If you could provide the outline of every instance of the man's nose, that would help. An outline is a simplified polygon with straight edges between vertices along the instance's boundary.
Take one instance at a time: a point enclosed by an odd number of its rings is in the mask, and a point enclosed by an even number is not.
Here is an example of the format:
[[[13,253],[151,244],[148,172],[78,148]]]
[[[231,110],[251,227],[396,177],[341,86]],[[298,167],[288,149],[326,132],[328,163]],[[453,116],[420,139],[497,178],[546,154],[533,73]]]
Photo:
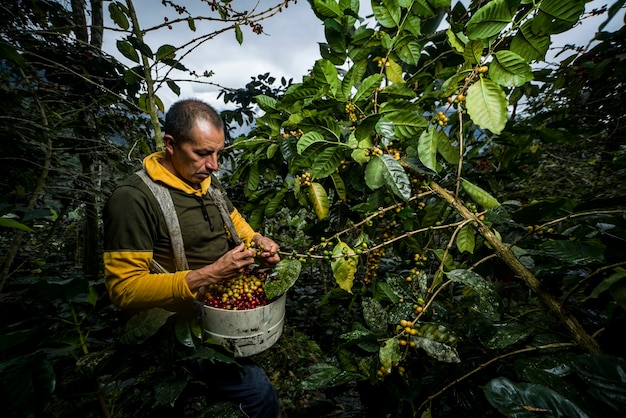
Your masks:
[[[216,171],[217,171],[219,167],[218,156],[216,155],[213,155],[209,156],[206,162],[206,166],[209,170]]]

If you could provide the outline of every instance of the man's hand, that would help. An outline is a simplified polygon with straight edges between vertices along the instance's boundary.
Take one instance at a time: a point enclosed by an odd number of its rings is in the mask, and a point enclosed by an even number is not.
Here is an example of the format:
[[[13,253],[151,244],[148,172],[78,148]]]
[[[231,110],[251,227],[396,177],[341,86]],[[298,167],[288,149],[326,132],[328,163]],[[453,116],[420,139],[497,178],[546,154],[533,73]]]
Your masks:
[[[214,283],[218,283],[219,281],[236,277],[248,266],[253,263],[256,252],[254,249],[246,249],[243,243],[227,252],[214,263],[188,273],[186,277],[187,282],[191,291],[195,292],[202,287]]]
[[[280,257],[278,253],[279,249],[280,249],[277,243],[276,243],[271,239],[258,234],[257,233],[252,240],[257,251],[257,255],[258,261],[263,267],[268,267],[276,264],[280,261]]]

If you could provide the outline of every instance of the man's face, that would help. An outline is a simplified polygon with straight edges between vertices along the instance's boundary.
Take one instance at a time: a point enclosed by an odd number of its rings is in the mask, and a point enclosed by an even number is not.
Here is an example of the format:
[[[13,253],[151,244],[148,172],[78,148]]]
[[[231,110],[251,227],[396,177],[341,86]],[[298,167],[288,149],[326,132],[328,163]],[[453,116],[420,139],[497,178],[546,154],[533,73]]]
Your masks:
[[[190,135],[191,140],[187,142],[181,143],[167,134],[164,139],[169,164],[165,166],[177,176],[195,188],[199,188],[200,183],[219,168],[218,162],[219,154],[223,150],[225,140],[223,131],[217,129],[207,121],[199,119]]]

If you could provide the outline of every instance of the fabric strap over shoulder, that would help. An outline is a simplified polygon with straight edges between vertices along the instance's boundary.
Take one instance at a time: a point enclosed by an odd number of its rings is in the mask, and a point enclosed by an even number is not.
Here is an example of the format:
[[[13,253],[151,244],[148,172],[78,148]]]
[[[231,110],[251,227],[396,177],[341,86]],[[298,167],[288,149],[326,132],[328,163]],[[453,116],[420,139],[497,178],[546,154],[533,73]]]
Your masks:
[[[185,253],[183,240],[179,222],[177,215],[171,196],[167,187],[153,181],[144,169],[135,172],[146,184],[152,192],[160,206],[162,212],[164,216],[167,227],[169,233],[175,260],[176,271],[188,270],[189,268]],[[152,267],[158,272],[167,272],[152,258]]]
[[[152,179],[143,168],[135,173],[144,181],[155,197],[160,207],[164,217],[170,237],[175,260],[176,271],[188,270],[189,268],[185,253],[181,229],[176,211],[168,188]],[[209,190],[210,195],[217,207],[224,223],[230,234],[230,236],[235,245],[239,245],[242,241],[235,228],[227,208],[225,200],[219,188],[212,184]],[[151,263],[152,268],[157,272],[166,272],[164,268],[153,259]]]

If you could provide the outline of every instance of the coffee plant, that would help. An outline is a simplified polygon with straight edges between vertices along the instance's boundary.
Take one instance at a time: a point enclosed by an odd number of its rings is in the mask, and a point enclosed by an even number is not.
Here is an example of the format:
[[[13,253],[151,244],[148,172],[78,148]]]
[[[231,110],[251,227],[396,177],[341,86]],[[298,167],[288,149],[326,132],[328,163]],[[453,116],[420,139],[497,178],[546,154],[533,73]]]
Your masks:
[[[624,256],[615,246],[623,245],[625,218],[623,201],[595,202],[593,196],[567,196],[554,188],[551,195],[535,195],[529,186],[510,191],[506,179],[543,146],[546,151],[556,142],[545,139],[548,129],[559,129],[562,136],[575,135],[574,127],[552,124],[530,126],[532,116],[514,115],[511,111],[547,97],[537,65],[547,58],[552,36],[571,30],[585,15],[585,2],[498,0],[466,3],[447,0],[372,0],[373,17],[361,18],[359,0],[314,0],[311,5],[324,26],[326,42],[320,45],[321,57],[306,76],[276,95],[259,94],[254,99],[263,112],[250,133],[235,140],[232,148],[239,161],[229,180],[237,182],[255,228],[288,209],[294,214],[304,209],[310,213],[303,231],[309,238],[309,245],[282,245],[284,254],[316,274],[299,279],[309,285],[331,275],[336,284],[320,296],[320,316],[333,312],[323,325],[338,331],[338,338],[324,341],[333,358],[316,366],[302,384],[308,391],[356,383],[372,416],[491,416],[499,412],[511,417],[539,413],[574,416],[625,410],[623,362],[607,344],[614,332],[603,325],[623,316]],[[583,65],[587,57],[573,55],[565,65]]]

